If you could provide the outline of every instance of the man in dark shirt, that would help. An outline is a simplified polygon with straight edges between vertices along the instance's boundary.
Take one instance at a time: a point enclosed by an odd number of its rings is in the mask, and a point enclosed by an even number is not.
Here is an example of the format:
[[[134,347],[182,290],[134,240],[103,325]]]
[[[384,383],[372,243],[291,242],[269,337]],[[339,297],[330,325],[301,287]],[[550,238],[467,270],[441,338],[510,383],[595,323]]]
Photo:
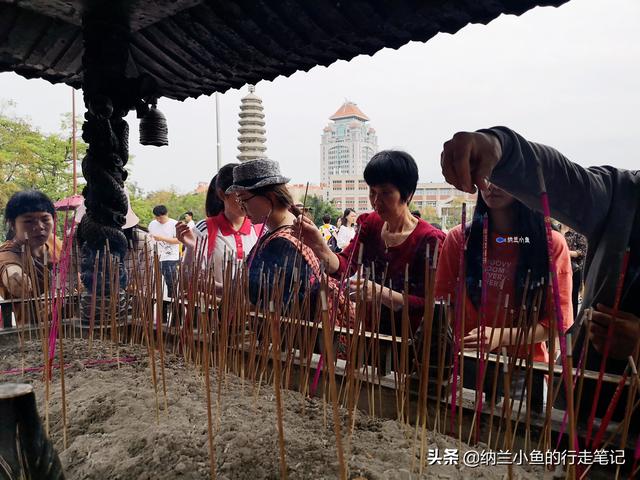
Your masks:
[[[533,209],[541,209],[538,171],[540,167],[546,184],[552,216],[587,238],[589,247],[585,261],[585,288],[582,311],[573,328],[578,335],[573,354],[578,358],[588,334],[590,339],[585,368],[596,371],[600,369],[620,271],[625,250],[630,248],[630,258],[620,301],[619,311],[614,324],[606,371],[620,375],[625,371],[630,354],[637,362],[640,337],[640,177],[639,171],[628,171],[607,166],[584,168],[570,161],[553,148],[528,141],[515,132],[505,127],[497,127],[477,132],[461,132],[445,143],[441,158],[442,171],[447,181],[461,190],[471,193],[486,187],[488,181],[507,191]],[[597,416],[603,416],[612,399],[616,385],[604,382],[597,406]],[[585,381],[579,419],[587,420],[592,403],[593,395],[594,382]],[[614,420],[623,418],[627,396],[624,392],[614,413]],[[594,308],[591,322],[583,325],[582,314],[589,306]],[[630,424],[636,431],[640,426],[640,416],[637,411]]]

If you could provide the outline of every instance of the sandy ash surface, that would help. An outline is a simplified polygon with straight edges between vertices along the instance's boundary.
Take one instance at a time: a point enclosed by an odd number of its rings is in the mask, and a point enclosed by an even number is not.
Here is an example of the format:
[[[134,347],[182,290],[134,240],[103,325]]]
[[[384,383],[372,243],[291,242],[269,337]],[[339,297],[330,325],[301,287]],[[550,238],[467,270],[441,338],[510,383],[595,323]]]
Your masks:
[[[121,345],[119,355],[135,357],[136,362],[86,368],[81,361],[88,359],[111,359],[116,350],[106,344],[95,343],[91,354],[84,340],[67,340],[64,347],[67,366],[65,374],[68,421],[68,449],[63,448],[59,371],[55,370],[51,388],[50,411],[50,430],[68,479],[209,479],[209,458],[207,436],[206,394],[203,376],[171,354],[166,360],[166,376],[168,411],[164,410],[159,367],[158,378],[160,417],[156,424],[156,403],[146,348]],[[227,376],[227,384],[222,390],[221,416],[216,437],[216,467],[218,479],[280,479],[275,402],[272,387],[263,385],[256,398],[253,387],[232,376]],[[349,477],[370,479],[467,478],[502,479],[506,474],[506,467],[459,468],[441,465],[428,466],[424,475],[410,474],[413,451],[413,430],[408,430],[397,422],[359,414],[348,453]],[[283,392],[286,455],[289,479],[337,479],[337,460],[330,405],[326,411],[326,427],[323,402],[318,399],[308,399],[295,392]],[[44,418],[42,373],[29,373],[24,376],[2,374],[0,381],[26,382],[35,385],[40,414]],[[0,371],[21,367],[22,359],[18,345],[0,345]],[[32,366],[42,365],[41,345],[31,341],[25,347],[25,365]],[[457,442],[447,437],[430,433],[429,448],[457,448]],[[530,473],[514,466],[514,478],[541,478],[540,474]],[[217,387],[216,377],[212,375],[213,416],[215,422]]]

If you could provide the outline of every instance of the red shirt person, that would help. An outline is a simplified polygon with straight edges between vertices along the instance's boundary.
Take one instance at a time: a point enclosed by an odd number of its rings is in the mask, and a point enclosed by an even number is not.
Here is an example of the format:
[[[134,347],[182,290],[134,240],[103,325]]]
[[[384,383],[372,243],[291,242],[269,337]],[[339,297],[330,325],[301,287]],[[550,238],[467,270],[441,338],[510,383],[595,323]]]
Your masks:
[[[465,347],[476,347],[480,331],[481,288],[482,272],[481,256],[482,248],[482,213],[489,212],[489,232],[487,246],[487,259],[485,276],[488,288],[484,308],[485,330],[485,343],[492,352],[505,345],[511,354],[527,357],[529,344],[533,339],[533,360],[544,362],[549,360],[546,342],[549,337],[553,311],[550,291],[545,295],[543,308],[533,337],[520,341],[519,352],[514,351],[517,340],[517,326],[510,324],[511,315],[505,316],[503,311],[504,301],[499,302],[501,287],[503,299],[509,296],[508,310],[513,309],[516,313],[514,320],[516,322],[521,303],[527,271],[530,271],[530,285],[538,283],[541,277],[548,279],[548,274],[545,233],[540,215],[530,210],[506,193],[492,186],[486,195],[487,201],[480,195],[474,218],[468,231],[467,255],[465,259],[466,276],[465,321]],[[464,240],[461,226],[457,226],[449,232],[442,248],[436,275],[436,298],[450,301],[455,306],[458,287],[460,253],[464,245]],[[573,324],[573,316],[571,299],[572,273],[568,248],[564,237],[554,230],[552,240],[553,248],[552,257],[556,267],[565,331]],[[538,229],[527,230],[526,224],[537,225]],[[500,344],[500,328],[505,328]],[[491,327],[497,328],[491,339]],[[504,210],[513,211],[513,215],[505,214]]]
[[[367,283],[368,302],[378,298],[382,301],[380,333],[391,333],[391,311],[393,307],[397,333],[400,329],[404,301],[403,294],[406,268],[409,268],[409,315],[413,331],[420,325],[424,308],[424,287],[425,257],[428,245],[432,253],[438,241],[443,242],[444,234],[426,222],[413,216],[409,208],[418,180],[418,170],[415,160],[405,152],[388,150],[380,152],[373,156],[364,171],[364,177],[369,187],[369,198],[375,212],[361,215],[358,220],[359,232],[339,256],[330,251],[317,228],[308,218],[297,217],[296,228],[302,228],[303,240],[325,264],[327,272],[339,278],[352,277],[348,284],[352,293],[363,287],[353,276],[356,272],[360,248],[362,248],[362,266],[368,270],[369,278],[360,280]]]

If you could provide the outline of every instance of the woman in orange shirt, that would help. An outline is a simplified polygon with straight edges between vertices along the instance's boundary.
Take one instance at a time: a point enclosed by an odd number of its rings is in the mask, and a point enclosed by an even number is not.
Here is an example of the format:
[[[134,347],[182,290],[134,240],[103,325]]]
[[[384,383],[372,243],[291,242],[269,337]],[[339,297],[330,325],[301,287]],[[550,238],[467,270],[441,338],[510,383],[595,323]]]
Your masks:
[[[528,272],[530,289],[526,297],[527,313],[531,312],[534,299],[534,292],[544,278],[544,285],[548,285],[549,274],[548,251],[543,217],[541,213],[533,211],[504,191],[491,184],[479,194],[472,222],[466,225],[464,237],[461,227],[457,226],[449,232],[443,244],[436,275],[436,298],[446,300],[450,297],[452,306],[458,305],[457,299],[460,255],[466,236],[467,249],[464,261],[466,296],[465,300],[464,349],[482,349],[486,352],[496,352],[505,346],[511,355],[527,358],[530,346],[533,342],[533,361],[549,361],[547,346],[551,324],[555,319],[550,288],[543,288],[537,325],[528,325],[527,334],[518,338],[518,327],[510,322],[517,322]],[[565,332],[573,323],[571,296],[572,284],[572,272],[569,253],[565,239],[560,233],[553,231],[551,255],[557,272],[563,322],[562,328]],[[488,217],[487,259],[484,266],[486,286],[485,302],[482,306],[483,252],[483,218],[486,213]],[[501,285],[503,298],[509,294],[509,310],[513,309],[516,315],[504,315],[499,301]],[[484,308],[485,335],[480,327],[480,308]],[[521,346],[516,353],[517,343]]]

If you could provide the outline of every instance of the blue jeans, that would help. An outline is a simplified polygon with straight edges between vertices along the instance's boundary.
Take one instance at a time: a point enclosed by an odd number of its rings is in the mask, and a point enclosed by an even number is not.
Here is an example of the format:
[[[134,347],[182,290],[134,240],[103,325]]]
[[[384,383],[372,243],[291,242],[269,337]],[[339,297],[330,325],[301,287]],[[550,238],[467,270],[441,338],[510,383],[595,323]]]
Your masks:
[[[179,262],[178,259],[174,261],[161,261],[160,264],[162,275],[164,279],[167,286],[168,292],[168,296],[171,297],[173,296],[173,291],[176,279],[177,279],[177,266]]]

